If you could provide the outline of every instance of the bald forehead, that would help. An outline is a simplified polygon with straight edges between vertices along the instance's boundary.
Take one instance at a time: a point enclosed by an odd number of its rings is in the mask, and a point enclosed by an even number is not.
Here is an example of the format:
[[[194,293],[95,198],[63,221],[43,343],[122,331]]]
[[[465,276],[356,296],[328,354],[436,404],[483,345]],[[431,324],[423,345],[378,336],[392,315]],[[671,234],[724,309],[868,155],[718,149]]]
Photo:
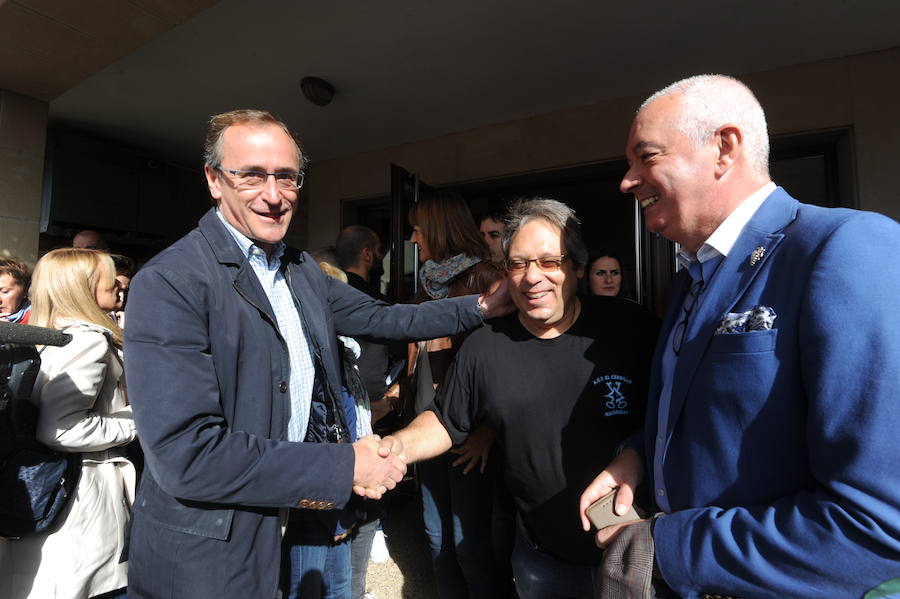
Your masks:
[[[677,92],[672,93],[661,97],[643,107],[637,114],[632,125],[632,131],[637,127],[652,125],[665,128],[675,129],[682,115],[683,101],[682,94]]]
[[[299,169],[302,157],[300,149],[292,136],[281,127],[275,124],[237,123],[226,128],[222,137],[222,154],[223,160],[228,160],[229,154],[238,155],[243,155],[250,151],[257,157],[267,153],[279,153],[283,155],[290,154],[293,159],[291,164],[283,164],[278,168],[288,168]],[[239,168],[256,169],[262,164],[242,164]],[[286,160],[282,155],[281,161]]]
[[[682,101],[681,94],[676,92],[659,98],[648,104],[637,113],[631,127],[625,153],[631,156],[638,156],[647,151],[652,150],[665,149],[675,141],[688,138],[679,127],[682,111]]]

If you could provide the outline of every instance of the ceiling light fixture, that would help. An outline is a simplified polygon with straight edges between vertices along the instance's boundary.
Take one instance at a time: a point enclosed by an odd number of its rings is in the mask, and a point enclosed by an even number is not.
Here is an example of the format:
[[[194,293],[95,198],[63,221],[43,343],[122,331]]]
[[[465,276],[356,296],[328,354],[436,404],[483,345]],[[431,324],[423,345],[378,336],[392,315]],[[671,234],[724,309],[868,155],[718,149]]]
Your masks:
[[[330,103],[334,96],[335,90],[331,84],[321,78],[309,76],[311,77],[304,77],[301,81],[301,89],[304,96],[312,103],[319,106],[324,106]]]

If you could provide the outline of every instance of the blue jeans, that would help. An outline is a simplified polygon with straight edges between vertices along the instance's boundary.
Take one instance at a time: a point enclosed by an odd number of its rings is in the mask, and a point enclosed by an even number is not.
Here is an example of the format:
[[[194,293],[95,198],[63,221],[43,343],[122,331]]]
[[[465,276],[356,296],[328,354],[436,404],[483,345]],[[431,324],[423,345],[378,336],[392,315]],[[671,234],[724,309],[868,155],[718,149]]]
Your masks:
[[[533,542],[521,521],[521,517],[517,517],[516,536],[512,557],[512,567],[516,588],[520,599],[593,599],[592,567],[564,562],[543,551],[537,544]]]
[[[282,591],[284,599],[351,599],[351,557],[349,537],[334,544],[333,535],[325,533],[325,529],[315,527],[318,523],[307,520],[292,518],[282,542],[282,560],[281,569]]]
[[[492,509],[494,477],[492,469],[483,474],[476,470],[464,475],[461,467],[451,467],[452,462],[458,456],[448,453],[417,465],[421,485],[424,523],[432,557],[438,594],[441,599],[469,598],[474,599],[494,599],[499,596],[498,575],[492,548]]]
[[[365,595],[367,569],[375,534],[381,525],[380,518],[374,517],[374,519],[359,523],[351,536],[352,599],[360,599]]]

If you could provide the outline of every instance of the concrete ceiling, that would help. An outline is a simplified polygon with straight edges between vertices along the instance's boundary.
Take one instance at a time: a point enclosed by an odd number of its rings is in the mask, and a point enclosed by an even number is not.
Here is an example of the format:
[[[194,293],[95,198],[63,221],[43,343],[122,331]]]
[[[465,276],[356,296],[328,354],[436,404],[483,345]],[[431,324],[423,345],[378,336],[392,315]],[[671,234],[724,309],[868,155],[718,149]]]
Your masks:
[[[339,0],[222,0],[162,33],[54,96],[52,85],[31,95],[50,96],[51,121],[70,124],[151,149],[193,165],[198,163],[206,119],[211,114],[243,106],[274,110],[299,132],[313,161],[385,147],[485,125],[599,102],[611,98],[646,93],[681,76],[702,72],[743,73],[900,46],[900,2],[889,0],[712,0],[620,2],[597,0],[457,0],[368,2]],[[332,104],[315,107],[301,96],[299,79],[310,74],[327,79],[338,90]],[[125,4],[135,8],[182,6],[175,0],[92,1],[79,3],[79,15],[89,21],[91,7]],[[0,36],[11,30],[9,4],[16,6],[15,18],[22,19],[22,6],[71,4],[62,0],[12,0],[0,6]],[[40,36],[28,35],[20,52],[47,52]],[[66,44],[73,55],[82,48],[74,41]],[[6,82],[0,69],[0,86],[17,90]],[[5,51],[1,62],[12,59]]]
[[[213,0],[46,0],[0,0],[0,87],[42,100],[49,100],[78,84],[87,77],[218,1]]]

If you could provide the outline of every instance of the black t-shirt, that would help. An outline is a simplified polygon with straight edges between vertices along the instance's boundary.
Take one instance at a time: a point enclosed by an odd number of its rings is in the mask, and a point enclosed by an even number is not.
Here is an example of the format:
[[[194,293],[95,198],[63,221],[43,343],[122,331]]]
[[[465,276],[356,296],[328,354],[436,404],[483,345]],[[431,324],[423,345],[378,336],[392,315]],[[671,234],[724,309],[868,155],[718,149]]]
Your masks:
[[[466,339],[432,407],[450,434],[455,446],[465,441],[469,432],[483,422],[497,431],[496,449],[500,450],[504,479],[535,542],[557,558],[573,563],[597,564],[601,555],[594,543],[593,534],[582,531],[577,503],[585,487],[610,462],[619,443],[643,424],[650,362],[658,330],[658,320],[639,304],[618,298],[598,297],[583,299],[581,315],[567,332],[554,339],[537,339],[520,324],[516,313],[490,322]]]

